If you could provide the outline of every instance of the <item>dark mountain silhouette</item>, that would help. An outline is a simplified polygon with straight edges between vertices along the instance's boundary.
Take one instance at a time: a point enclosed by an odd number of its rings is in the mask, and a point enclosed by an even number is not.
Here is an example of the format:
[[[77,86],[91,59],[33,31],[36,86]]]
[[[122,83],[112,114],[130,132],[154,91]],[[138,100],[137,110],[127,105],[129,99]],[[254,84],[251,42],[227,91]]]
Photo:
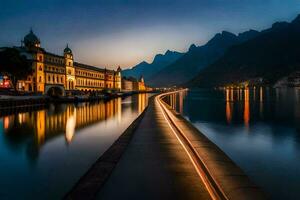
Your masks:
[[[144,61],[134,67],[130,69],[125,70],[122,72],[122,76],[131,76],[137,78],[139,78],[142,74],[146,82],[148,81],[151,76],[159,71],[166,66],[174,62],[184,54],[175,51],[171,51],[169,50],[163,55],[164,54],[160,54],[156,55],[152,63],[150,64]]]
[[[228,48],[234,45],[241,43],[258,35],[259,32],[251,30],[237,36],[237,35],[224,31],[221,33],[216,34],[213,38],[204,45],[199,47],[195,46],[194,44],[190,46],[189,51],[175,62],[164,68],[156,74],[150,77],[149,84],[152,86],[169,86],[183,83],[191,79],[202,69],[206,67],[214,62],[221,57]]]
[[[280,79],[300,69],[300,14],[295,20],[290,23],[284,22],[277,22],[270,28],[261,32],[258,36],[241,44],[232,47],[219,59],[214,63],[201,71],[189,84],[191,86],[197,86],[201,87],[216,86],[232,83],[236,83],[260,79],[264,84],[275,84]]]

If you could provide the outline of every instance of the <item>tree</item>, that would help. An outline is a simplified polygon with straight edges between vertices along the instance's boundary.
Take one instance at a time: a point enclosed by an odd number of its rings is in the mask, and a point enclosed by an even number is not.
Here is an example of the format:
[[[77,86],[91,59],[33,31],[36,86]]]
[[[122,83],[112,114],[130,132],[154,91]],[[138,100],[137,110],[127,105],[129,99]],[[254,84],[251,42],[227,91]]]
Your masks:
[[[11,48],[5,48],[4,50],[0,51],[0,73],[3,75],[7,75],[11,81],[16,92],[17,84],[18,80],[22,80],[26,79],[26,77],[32,73],[32,64],[25,56],[20,54],[20,53],[17,49]]]

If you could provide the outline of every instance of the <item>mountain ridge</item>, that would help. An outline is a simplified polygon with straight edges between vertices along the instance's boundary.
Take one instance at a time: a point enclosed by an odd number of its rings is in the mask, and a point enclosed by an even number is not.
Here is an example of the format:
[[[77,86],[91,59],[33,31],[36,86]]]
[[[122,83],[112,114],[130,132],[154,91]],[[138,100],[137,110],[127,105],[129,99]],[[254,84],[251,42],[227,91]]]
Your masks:
[[[146,82],[147,80],[148,82],[149,77],[156,73],[161,69],[169,64],[173,62],[183,55],[185,53],[179,53],[181,52],[167,50],[164,54],[159,54],[155,55],[152,62],[150,63],[143,61],[135,66],[129,69],[126,69],[122,71],[122,76],[131,76],[136,78],[140,78],[138,77],[143,76]]]
[[[211,64],[215,61],[222,56],[226,49],[234,45],[245,41],[254,37],[259,34],[259,31],[250,30],[245,32],[240,35],[236,35],[227,31],[223,31],[214,35],[207,43],[203,45],[198,47],[194,44],[190,45],[189,51],[173,63],[172,63],[161,70],[156,74],[149,78],[149,84],[152,86],[169,86],[183,83],[191,79],[203,68]]]
[[[229,84],[235,84],[261,79],[263,84],[268,84],[273,85],[282,78],[296,71],[300,70],[300,15],[290,23],[286,22],[277,22],[273,24],[271,28],[264,30],[256,37],[241,44],[234,46],[227,50],[223,56],[214,63],[204,69],[193,79],[189,82],[188,86],[207,87],[211,87]]]

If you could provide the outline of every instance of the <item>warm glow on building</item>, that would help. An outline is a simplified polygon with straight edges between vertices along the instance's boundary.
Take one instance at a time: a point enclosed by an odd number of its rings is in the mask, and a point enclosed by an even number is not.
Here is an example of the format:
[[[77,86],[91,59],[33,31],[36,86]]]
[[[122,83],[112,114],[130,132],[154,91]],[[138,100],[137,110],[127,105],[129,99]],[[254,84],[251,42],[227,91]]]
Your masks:
[[[121,70],[120,66],[116,71],[95,67],[80,63],[74,61],[73,53],[69,46],[66,47],[63,52],[63,56],[54,54],[46,51],[45,49],[41,48],[40,41],[31,29],[29,34],[24,37],[23,46],[14,48],[21,52],[22,54],[27,55],[28,60],[32,61],[32,65],[33,73],[24,80],[18,80],[17,89],[21,91],[26,91],[37,92],[45,94],[54,94],[64,95],[66,91],[80,90],[81,91],[93,91],[110,90],[121,91]]]

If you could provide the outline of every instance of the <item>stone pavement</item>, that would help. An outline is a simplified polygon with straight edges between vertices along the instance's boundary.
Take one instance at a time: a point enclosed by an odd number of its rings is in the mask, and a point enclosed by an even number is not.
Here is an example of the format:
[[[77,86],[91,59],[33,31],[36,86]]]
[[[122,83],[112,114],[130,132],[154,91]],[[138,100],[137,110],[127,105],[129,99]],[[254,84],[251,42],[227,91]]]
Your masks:
[[[158,104],[155,100],[150,100],[148,108],[133,137],[121,158],[110,176],[97,195],[97,199],[102,199],[106,200],[113,199],[139,199],[143,200],[150,199],[211,199],[209,194],[201,180],[188,156],[183,148],[168,125]]]

